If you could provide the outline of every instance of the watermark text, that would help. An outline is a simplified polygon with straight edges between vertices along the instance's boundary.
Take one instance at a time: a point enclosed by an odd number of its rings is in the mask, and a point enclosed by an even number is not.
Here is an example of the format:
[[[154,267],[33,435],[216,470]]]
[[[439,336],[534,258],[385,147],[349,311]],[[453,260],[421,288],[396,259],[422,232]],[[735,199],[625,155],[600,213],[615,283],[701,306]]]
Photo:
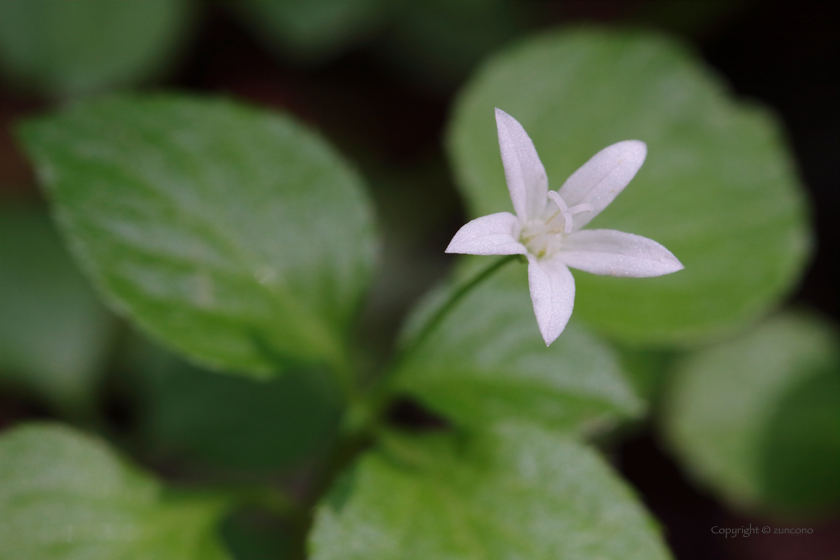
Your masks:
[[[715,526],[710,529],[713,534],[722,535],[726,538],[747,537],[760,534],[765,535],[771,534],[802,535],[809,535],[814,533],[813,528],[796,527],[794,528],[787,527],[753,526],[750,524],[749,526],[735,527],[736,528]]]

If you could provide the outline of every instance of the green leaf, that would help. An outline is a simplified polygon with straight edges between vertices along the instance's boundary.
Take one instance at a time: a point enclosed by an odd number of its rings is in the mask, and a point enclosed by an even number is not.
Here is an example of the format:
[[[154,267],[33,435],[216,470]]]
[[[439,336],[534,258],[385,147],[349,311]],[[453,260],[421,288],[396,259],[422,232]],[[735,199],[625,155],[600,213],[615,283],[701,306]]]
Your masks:
[[[620,363],[625,374],[639,395],[648,402],[657,401],[662,389],[663,383],[667,376],[674,361],[680,353],[670,350],[665,350],[656,348],[616,345],[615,349],[618,353]]]
[[[281,2],[274,0],[240,0],[231,4],[255,30],[260,38],[270,47],[285,55],[311,62],[321,61],[337,54],[372,31],[381,23],[387,11],[388,3],[384,0],[285,0]]]
[[[313,560],[390,560],[409,559],[494,560],[521,558],[532,560],[567,558],[579,560],[652,560],[670,557],[657,530],[631,492],[596,453],[581,444],[538,429],[506,426],[484,440],[457,441],[447,436],[430,437],[420,441],[387,440],[383,449],[367,453],[319,507],[310,543]]]
[[[83,277],[79,273],[44,211],[38,207],[13,204],[0,209],[0,330],[0,378],[33,391],[64,412],[79,413],[93,404],[95,390],[110,346],[113,321]]]
[[[556,342],[547,348],[539,332],[527,288],[522,289],[521,280],[526,274],[526,267],[514,261],[465,294],[432,332],[409,351],[396,374],[395,389],[415,395],[432,408],[459,424],[480,429],[487,425],[519,418],[561,429],[592,431],[617,418],[640,415],[644,407],[623,375],[615,354],[608,345],[573,322]],[[452,292],[449,286],[422,303],[408,327],[416,330]]]
[[[749,510],[768,509],[791,513],[814,511],[840,504],[840,369],[840,333],[821,320],[806,315],[788,314],[774,318],[738,338],[695,352],[677,367],[664,403],[663,428],[672,448],[688,470],[701,482],[717,491],[735,505]]]
[[[121,96],[80,104],[63,113],[28,123],[21,134],[53,201],[59,222],[76,253],[114,308],[169,345],[210,367],[265,375],[290,362],[328,363],[340,368],[346,360],[343,340],[373,266],[375,244],[371,211],[359,177],[320,138],[290,118],[224,101],[172,96]]]
[[[732,99],[723,84],[681,45],[655,34],[581,29],[553,32],[516,45],[490,59],[462,92],[449,129],[449,152],[472,217],[511,209],[497,143],[493,111],[497,106],[518,119],[533,140],[545,166],[551,187],[557,190],[572,173],[598,151],[620,140],[638,139],[648,143],[648,159],[628,188],[591,223],[591,227],[613,229],[653,238],[673,252],[685,266],[685,271],[663,277],[638,279],[603,277],[575,271],[576,289],[575,316],[618,339],[632,343],[687,344],[732,331],[758,318],[787,293],[800,275],[809,251],[809,233],[804,196],[776,120],[766,109]]]
[[[189,19],[191,2],[187,0],[76,0],[69,2],[58,0],[4,0],[0,5],[0,66],[10,78],[24,86],[52,96],[80,95],[116,86],[136,83],[148,77],[169,62],[181,39]]]
[[[337,388],[329,384],[330,379],[323,372],[291,371],[278,379],[260,380],[217,374],[191,366],[138,337],[129,352],[127,365],[136,371],[133,377],[140,402],[137,418],[139,429],[145,440],[155,447],[157,456],[176,457],[192,462],[200,461],[219,467],[259,471],[294,466],[313,454],[326,448],[335,436],[340,415],[340,402]]]
[[[20,427],[4,433],[0,438],[0,538],[3,560],[168,560],[223,560],[228,558],[213,533],[226,505],[216,498],[191,498],[167,496],[157,481],[122,461],[101,441],[60,425],[35,424]]]

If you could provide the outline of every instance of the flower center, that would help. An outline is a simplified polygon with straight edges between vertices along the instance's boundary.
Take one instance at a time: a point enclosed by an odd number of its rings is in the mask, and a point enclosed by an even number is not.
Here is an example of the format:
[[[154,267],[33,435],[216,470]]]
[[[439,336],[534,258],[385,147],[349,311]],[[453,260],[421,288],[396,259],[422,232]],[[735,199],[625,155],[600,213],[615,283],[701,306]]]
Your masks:
[[[560,248],[564,234],[571,233],[573,226],[573,215],[581,212],[592,211],[593,207],[588,203],[583,203],[569,208],[557,191],[548,191],[548,197],[557,205],[557,210],[545,217],[530,220],[522,229],[520,240],[526,247],[530,253],[539,258],[550,257]]]

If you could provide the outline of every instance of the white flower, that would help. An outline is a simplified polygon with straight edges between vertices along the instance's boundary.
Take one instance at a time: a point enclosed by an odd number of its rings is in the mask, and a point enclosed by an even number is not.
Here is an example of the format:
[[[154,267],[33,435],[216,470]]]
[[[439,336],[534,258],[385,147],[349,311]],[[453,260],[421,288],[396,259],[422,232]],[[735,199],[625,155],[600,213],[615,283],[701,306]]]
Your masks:
[[[508,187],[516,216],[506,211],[471,220],[458,231],[445,252],[481,255],[504,255],[521,254],[527,256],[530,293],[538,325],[546,345],[550,345],[563,331],[572,313],[575,287],[569,267],[600,275],[632,277],[651,277],[672,273],[684,268],[677,258],[659,243],[641,236],[606,229],[580,230],[614,200],[636,174],[646,157],[646,144],[633,140],[616,143],[600,151],[568,178],[558,191],[549,191],[547,176],[532,141],[518,121],[497,107],[496,118],[501,155]]]

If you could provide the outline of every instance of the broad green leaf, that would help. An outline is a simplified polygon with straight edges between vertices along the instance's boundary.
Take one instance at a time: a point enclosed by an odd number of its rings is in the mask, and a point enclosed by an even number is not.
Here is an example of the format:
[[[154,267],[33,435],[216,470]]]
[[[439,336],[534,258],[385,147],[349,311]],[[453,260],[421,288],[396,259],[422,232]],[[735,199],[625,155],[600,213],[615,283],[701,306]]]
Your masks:
[[[691,343],[737,329],[755,319],[780,300],[798,278],[809,251],[809,231],[803,195],[776,119],[767,111],[752,104],[733,100],[723,84],[681,45],[657,35],[643,32],[580,29],[556,31],[518,44],[491,58],[464,89],[453,113],[448,143],[451,159],[472,217],[512,209],[501,163],[493,114],[497,106],[520,121],[536,145],[553,189],[558,189],[569,176],[600,149],[622,140],[637,139],[648,143],[647,159],[637,176],[609,207],[590,223],[590,227],[620,230],[652,238],[672,251],[686,267],[684,271],[657,278],[611,278],[575,271],[576,291],[575,317],[625,342],[653,344]]]
[[[126,365],[134,370],[133,380],[139,402],[137,414],[138,428],[144,439],[154,447],[157,455],[207,463],[219,467],[259,471],[293,466],[327,446],[335,436],[340,413],[339,395],[324,372],[290,371],[279,379],[261,380],[217,374],[191,366],[138,337],[127,353]]]
[[[383,448],[365,454],[319,507],[310,543],[313,560],[406,560],[410,559],[487,560],[519,559],[538,560],[574,559],[579,560],[656,560],[670,557],[655,526],[633,494],[595,452],[578,443],[538,429],[507,426],[481,440],[457,441],[444,435],[417,441],[387,441]]]
[[[261,39],[270,47],[285,55],[312,62],[319,61],[334,56],[375,29],[383,20],[388,10],[388,0],[286,0],[279,2],[275,0],[240,0],[231,4],[253,27]]]
[[[58,425],[34,424],[7,431],[0,436],[0,536],[2,560],[210,560],[223,560],[228,558],[215,537],[215,528],[226,505],[217,499],[167,496],[158,482],[124,462],[102,441]]]
[[[11,204],[0,209],[0,378],[33,391],[64,412],[79,413],[93,404],[95,389],[110,346],[113,321],[77,269],[43,210],[31,205]]]
[[[410,350],[395,375],[395,389],[415,395],[433,409],[462,425],[477,428],[515,418],[520,418],[557,428],[588,431],[603,427],[604,422],[642,413],[643,405],[624,376],[615,354],[608,345],[573,322],[556,342],[547,348],[538,330],[528,290],[521,286],[521,277],[527,274],[526,267],[514,261],[469,291],[445,317],[436,329]],[[451,292],[451,287],[441,291],[420,306],[410,327],[416,329]]]
[[[737,506],[749,509],[768,509],[791,513],[819,510],[840,503],[840,333],[822,321],[806,315],[788,314],[773,318],[747,334],[694,353],[685,359],[677,368],[664,402],[663,428],[672,448],[688,470],[701,482],[711,487]]]
[[[184,0],[3,0],[0,4],[0,68],[12,79],[24,86],[52,96],[77,95],[138,82],[148,77],[169,63],[187,26],[191,2]]]
[[[170,346],[211,367],[264,375],[289,362],[328,363],[340,368],[345,360],[344,337],[371,272],[375,246],[371,211],[359,177],[317,136],[288,117],[218,100],[204,100],[178,96],[121,96],[80,104],[65,112],[28,123],[21,135],[55,206],[57,217],[78,257],[114,307]]]

